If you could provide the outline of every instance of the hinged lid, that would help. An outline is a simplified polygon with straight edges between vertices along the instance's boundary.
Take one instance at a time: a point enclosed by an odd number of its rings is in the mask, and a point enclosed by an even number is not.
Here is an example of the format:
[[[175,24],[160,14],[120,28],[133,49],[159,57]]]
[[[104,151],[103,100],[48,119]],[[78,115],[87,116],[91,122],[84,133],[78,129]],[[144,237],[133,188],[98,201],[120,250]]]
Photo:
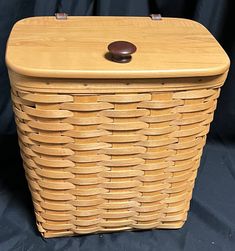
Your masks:
[[[167,18],[163,18],[160,20],[153,20],[149,17],[72,17],[68,16],[67,19],[57,19],[54,17],[35,17],[24,19],[16,23],[11,33],[8,43],[6,57],[8,67],[17,73],[30,76],[45,77],[68,78],[156,78],[209,76],[223,74],[229,67],[229,59],[224,51],[207,29],[197,22],[185,19]],[[108,50],[108,45],[115,41],[128,41],[135,45],[137,49],[132,55],[132,59],[127,63],[119,63],[111,61],[105,56]]]

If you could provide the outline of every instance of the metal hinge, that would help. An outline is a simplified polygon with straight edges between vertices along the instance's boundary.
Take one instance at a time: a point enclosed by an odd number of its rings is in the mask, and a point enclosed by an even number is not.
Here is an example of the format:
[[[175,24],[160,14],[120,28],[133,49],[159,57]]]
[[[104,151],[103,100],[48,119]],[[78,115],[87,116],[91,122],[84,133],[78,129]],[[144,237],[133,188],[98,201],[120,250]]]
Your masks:
[[[152,20],[162,20],[162,18],[161,14],[151,14],[150,16]]]
[[[55,15],[56,19],[61,20],[66,20],[68,16],[68,14],[66,13],[55,13]]]

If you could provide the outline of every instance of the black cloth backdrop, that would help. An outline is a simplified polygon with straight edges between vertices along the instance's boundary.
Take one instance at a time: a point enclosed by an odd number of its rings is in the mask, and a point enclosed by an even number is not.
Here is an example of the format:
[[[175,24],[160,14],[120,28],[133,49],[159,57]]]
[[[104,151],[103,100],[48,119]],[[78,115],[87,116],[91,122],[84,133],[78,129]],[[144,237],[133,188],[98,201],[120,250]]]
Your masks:
[[[28,250],[52,251],[67,250],[126,250],[131,251],[154,250],[165,251],[172,250],[176,251],[181,250],[216,250],[229,251],[235,250],[235,154],[234,140],[235,130],[235,103],[234,99],[235,87],[235,71],[233,61],[235,57],[235,34],[233,26],[235,17],[232,0],[118,0],[37,0],[0,0],[0,145],[1,149],[0,153],[0,251],[17,250],[23,251]],[[92,15],[147,16],[151,13],[160,13],[164,16],[189,18],[198,21],[208,28],[221,44],[230,57],[232,63],[228,78],[222,90],[217,109],[202,159],[195,187],[188,220],[183,228],[179,230],[159,230],[135,232],[128,232],[48,239],[43,239],[36,230],[31,200],[25,179],[18,147],[10,99],[10,92],[9,81],[4,57],[7,39],[11,29],[16,21],[29,16],[37,16],[54,15],[55,12],[65,12],[71,15]]]

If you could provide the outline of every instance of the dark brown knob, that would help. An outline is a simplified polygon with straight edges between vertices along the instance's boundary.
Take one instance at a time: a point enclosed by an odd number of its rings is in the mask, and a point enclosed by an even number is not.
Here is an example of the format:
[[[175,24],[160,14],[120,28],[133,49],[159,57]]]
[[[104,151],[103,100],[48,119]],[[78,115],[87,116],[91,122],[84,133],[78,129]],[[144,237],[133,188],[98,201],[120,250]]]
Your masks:
[[[137,49],[135,45],[129,42],[125,41],[116,41],[111,43],[108,45],[109,55],[110,53],[109,57],[112,61],[120,63],[125,63],[130,62],[131,58],[132,58],[131,54],[133,54]]]

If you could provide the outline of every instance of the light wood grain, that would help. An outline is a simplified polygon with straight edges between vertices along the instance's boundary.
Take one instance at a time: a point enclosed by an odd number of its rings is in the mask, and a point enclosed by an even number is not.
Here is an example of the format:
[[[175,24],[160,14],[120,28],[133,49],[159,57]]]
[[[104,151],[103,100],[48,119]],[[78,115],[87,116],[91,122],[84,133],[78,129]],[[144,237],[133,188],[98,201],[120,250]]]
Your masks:
[[[17,73],[30,76],[64,78],[152,78],[209,76],[223,74],[229,68],[229,59],[221,47],[211,34],[200,24],[190,20],[170,18],[164,18],[160,21],[154,21],[147,17],[70,17],[66,20],[56,20],[55,17],[32,17],[17,22],[13,28],[8,43],[6,55],[6,60],[8,67]],[[137,47],[137,51],[133,54],[133,58],[131,62],[126,64],[115,63],[107,60],[104,56],[107,51],[108,44],[117,40],[125,40],[134,43]]]

